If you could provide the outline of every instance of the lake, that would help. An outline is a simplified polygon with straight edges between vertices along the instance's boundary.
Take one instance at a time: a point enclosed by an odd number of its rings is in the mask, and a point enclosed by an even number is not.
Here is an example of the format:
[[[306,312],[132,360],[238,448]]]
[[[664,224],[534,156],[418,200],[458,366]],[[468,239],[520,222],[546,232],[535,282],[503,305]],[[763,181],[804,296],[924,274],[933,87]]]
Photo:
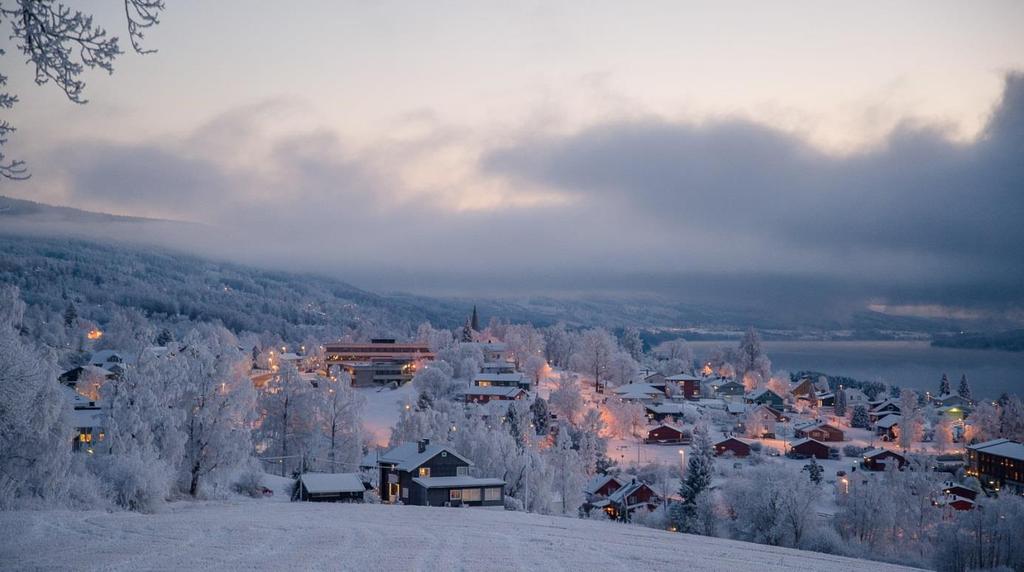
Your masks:
[[[773,371],[788,371],[812,370],[869,381],[881,381],[915,389],[936,392],[942,374],[946,373],[955,392],[962,374],[966,372],[975,397],[995,398],[1004,391],[1024,396],[1024,352],[938,348],[922,341],[765,341],[762,346],[772,362]],[[732,342],[714,342],[696,341],[689,343],[697,359],[703,359],[715,347],[736,344]]]

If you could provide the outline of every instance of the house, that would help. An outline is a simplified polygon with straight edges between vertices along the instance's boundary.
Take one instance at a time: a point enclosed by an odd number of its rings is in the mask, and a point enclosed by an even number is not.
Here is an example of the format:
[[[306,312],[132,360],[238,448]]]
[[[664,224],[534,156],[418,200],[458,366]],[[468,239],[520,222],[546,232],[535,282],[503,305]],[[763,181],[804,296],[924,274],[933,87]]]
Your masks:
[[[906,458],[899,454],[893,451],[885,449],[874,449],[863,454],[862,466],[866,469],[872,471],[882,471],[892,464],[896,464],[898,468],[902,469],[907,463]]]
[[[725,403],[725,411],[729,414],[734,416],[738,416],[746,414],[747,408],[744,403],[730,401]]]
[[[648,484],[634,477],[634,478],[610,494],[607,498],[607,506],[603,507],[611,518],[621,520],[628,520],[635,511],[642,508],[652,511],[661,503],[661,499]]]
[[[613,475],[603,475],[599,474],[592,478],[585,487],[584,492],[588,502],[604,499],[620,488],[629,481]]]
[[[954,407],[966,408],[970,409],[973,404],[972,401],[957,394],[946,394],[933,398],[934,404],[938,406]]]
[[[840,429],[830,424],[829,423],[819,423],[794,429],[794,436],[798,438],[809,438],[823,442],[840,442],[844,440],[844,432]]]
[[[526,391],[519,387],[497,387],[469,387],[462,392],[466,403],[487,403],[491,401],[505,401],[518,400],[522,399],[528,395]]]
[[[811,438],[803,438],[790,443],[789,455],[795,458],[812,458],[824,460],[830,458],[831,454],[831,450],[829,446],[824,443]]]
[[[649,419],[660,422],[669,419],[678,419],[689,415],[693,418],[699,414],[698,409],[691,404],[666,402],[664,403],[650,403],[645,405],[645,411]]]
[[[469,470],[474,464],[447,445],[433,445],[425,438],[415,443],[404,443],[381,454],[378,458],[380,497],[385,502],[424,506],[502,506],[504,502],[504,480],[495,478],[479,478],[469,476]]]
[[[531,382],[521,373],[480,373],[473,376],[473,385],[477,387],[514,387],[529,388]]]
[[[353,386],[368,387],[395,384],[400,385],[410,381],[420,367],[420,362],[434,360],[434,354],[426,343],[401,343],[389,338],[372,339],[369,343],[340,342],[325,344],[325,363],[329,372],[337,366],[351,376]]]
[[[632,384],[628,384],[618,387],[614,391],[621,399],[629,401],[652,402],[665,397],[664,388],[660,389],[650,384],[644,383],[636,383]]]
[[[651,444],[686,444],[690,442],[692,436],[689,432],[669,424],[662,423],[648,430],[644,443]]]
[[[878,420],[875,424],[876,435],[881,436],[887,439],[892,440],[896,438],[899,425],[902,419],[901,415],[897,414],[890,414]]]
[[[481,373],[494,374],[510,374],[515,372],[515,367],[513,363],[504,361],[497,362],[485,362],[481,367]]]
[[[887,415],[901,413],[901,409],[898,403],[890,399],[885,399],[880,401],[872,403],[872,407],[869,411],[869,420],[874,422]]]
[[[822,407],[835,407],[835,394],[830,391],[816,393],[817,406]]]
[[[99,399],[99,391],[103,384],[108,380],[118,377],[118,374],[97,366],[89,365],[85,365],[70,369],[61,374],[58,379],[61,383],[73,389],[82,395],[94,400]]]
[[[843,388],[843,391],[846,395],[847,407],[852,408],[856,406],[863,406],[867,407],[870,400],[866,394],[862,390],[855,388]]]
[[[978,492],[954,481],[944,481],[943,486],[942,493],[946,495],[953,495],[973,501],[976,499]]]
[[[364,494],[368,487],[364,484],[359,474],[355,473],[305,473],[299,476],[293,500],[317,502],[363,502]]]
[[[952,405],[948,406],[942,406],[935,409],[937,415],[961,422],[964,419],[965,411],[963,407]]]
[[[746,413],[743,423],[745,433],[749,436],[761,438],[775,438],[776,424],[784,418],[780,413],[772,408],[765,405],[758,405]]]
[[[1015,490],[1024,490],[1024,444],[1007,439],[995,439],[967,447],[968,474],[977,477],[983,485],[997,489],[1006,487]]]
[[[936,497],[933,501],[933,505],[940,507],[948,507],[957,511],[964,511],[973,510],[975,503],[973,500],[951,494],[944,494]]]
[[[714,445],[716,456],[721,456],[727,454],[731,454],[736,457],[746,457],[750,455],[751,450],[749,442],[735,437],[730,437],[719,442]]]
[[[701,379],[691,374],[683,373],[665,378],[667,382],[675,384],[679,387],[684,398],[688,400],[700,400]]]
[[[791,386],[790,393],[795,397],[799,399],[808,399],[810,395],[816,394],[818,390],[815,381],[808,377],[804,377],[795,384]]]
[[[89,360],[89,365],[105,369],[113,372],[115,367],[120,368],[120,373],[123,373],[123,367],[127,365],[127,360],[125,355],[115,350],[105,349],[93,353]]]
[[[642,382],[648,384],[659,384],[663,386],[668,378],[664,374],[657,372],[645,376],[642,378]]]
[[[718,397],[742,397],[745,393],[745,386],[740,382],[733,380],[729,380],[717,386],[715,390]]]
[[[767,405],[779,411],[784,408],[784,398],[772,390],[767,388],[762,388],[752,392],[744,397],[747,403]]]
[[[483,354],[485,362],[505,362],[509,361],[509,352],[507,343],[499,342],[489,341],[487,342],[483,342],[478,344]]]

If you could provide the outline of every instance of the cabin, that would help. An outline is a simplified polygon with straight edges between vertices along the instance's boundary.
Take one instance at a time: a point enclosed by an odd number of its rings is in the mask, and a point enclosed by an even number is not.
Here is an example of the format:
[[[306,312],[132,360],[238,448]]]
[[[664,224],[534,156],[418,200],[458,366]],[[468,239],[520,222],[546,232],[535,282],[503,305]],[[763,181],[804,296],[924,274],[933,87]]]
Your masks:
[[[823,460],[829,459],[831,455],[831,450],[829,446],[821,442],[811,438],[804,438],[790,443],[789,455],[794,458],[802,458],[800,459],[813,458]]]
[[[716,391],[716,395],[720,397],[742,397],[745,393],[745,386],[741,383],[734,380],[730,380],[717,386]]]
[[[634,478],[616,490],[607,497],[607,505],[603,508],[612,519],[621,520],[629,520],[632,514],[639,509],[654,510],[663,501],[648,484],[634,477]]]
[[[518,387],[528,389],[530,385],[530,381],[525,378],[524,374],[512,372],[514,373],[481,373],[474,375],[472,382],[475,387]]]
[[[734,437],[730,437],[719,442],[714,445],[716,456],[720,456],[730,454],[736,457],[748,457],[751,451],[750,444],[746,441]]]
[[[520,400],[528,395],[526,391],[519,387],[470,387],[463,391],[463,395],[465,403],[475,403],[484,404],[493,401],[505,401]]]
[[[664,423],[648,430],[647,435],[644,442],[648,444],[688,444],[692,437],[689,432],[671,425]]]
[[[747,403],[767,405],[777,410],[783,409],[785,404],[783,397],[779,395],[772,390],[767,388],[763,388],[753,391],[744,398]]]
[[[317,502],[363,502],[365,491],[369,488],[357,473],[305,473],[299,476],[293,499],[302,501]]]
[[[889,440],[894,440],[897,436],[899,424],[902,419],[901,415],[897,414],[890,414],[878,420],[875,424],[875,430],[877,435]]]
[[[816,423],[816,424],[795,429],[794,434],[795,438],[809,438],[823,442],[839,442],[844,441],[844,432],[840,429],[828,423]]]
[[[677,385],[680,389],[683,397],[688,400],[700,400],[700,378],[691,374],[683,373],[667,377],[666,381]]]
[[[872,471],[883,471],[889,466],[894,464],[900,469],[906,466],[907,462],[906,458],[899,454],[893,451],[885,449],[874,449],[863,454],[862,466],[866,469]]]
[[[404,443],[381,454],[378,458],[380,495],[383,502],[425,506],[502,506],[504,502],[504,480],[494,478],[480,478],[469,476],[469,470],[474,464],[447,445],[432,445],[427,438],[414,443]]]

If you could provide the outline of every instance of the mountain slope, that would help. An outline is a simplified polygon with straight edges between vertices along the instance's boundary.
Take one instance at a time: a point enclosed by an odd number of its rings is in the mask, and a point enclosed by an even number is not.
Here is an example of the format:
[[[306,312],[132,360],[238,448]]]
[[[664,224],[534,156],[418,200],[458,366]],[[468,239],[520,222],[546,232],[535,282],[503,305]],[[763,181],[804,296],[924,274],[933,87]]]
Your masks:
[[[91,512],[0,512],[0,528],[7,530],[5,562],[19,569],[78,570],[200,569],[215,570],[491,570],[568,570],[790,572],[897,571],[907,568],[822,554],[705,537],[682,535],[630,525],[484,509],[452,509],[403,506],[305,503],[240,500],[227,502],[175,503],[157,515]]]

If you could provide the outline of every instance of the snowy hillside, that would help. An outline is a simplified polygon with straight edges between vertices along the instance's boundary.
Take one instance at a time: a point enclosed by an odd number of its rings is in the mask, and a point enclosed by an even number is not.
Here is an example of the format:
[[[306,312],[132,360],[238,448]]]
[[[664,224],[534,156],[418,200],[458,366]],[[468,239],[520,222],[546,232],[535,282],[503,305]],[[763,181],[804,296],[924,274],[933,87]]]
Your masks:
[[[379,570],[628,570],[819,571],[907,570],[896,566],[720,539],[676,534],[623,524],[541,516],[490,509],[450,509],[381,505],[323,504],[239,500],[227,502],[175,503],[158,515],[92,512],[0,512],[0,529],[4,530],[3,563],[16,569],[77,570],[198,569],[236,570],[240,569]]]

